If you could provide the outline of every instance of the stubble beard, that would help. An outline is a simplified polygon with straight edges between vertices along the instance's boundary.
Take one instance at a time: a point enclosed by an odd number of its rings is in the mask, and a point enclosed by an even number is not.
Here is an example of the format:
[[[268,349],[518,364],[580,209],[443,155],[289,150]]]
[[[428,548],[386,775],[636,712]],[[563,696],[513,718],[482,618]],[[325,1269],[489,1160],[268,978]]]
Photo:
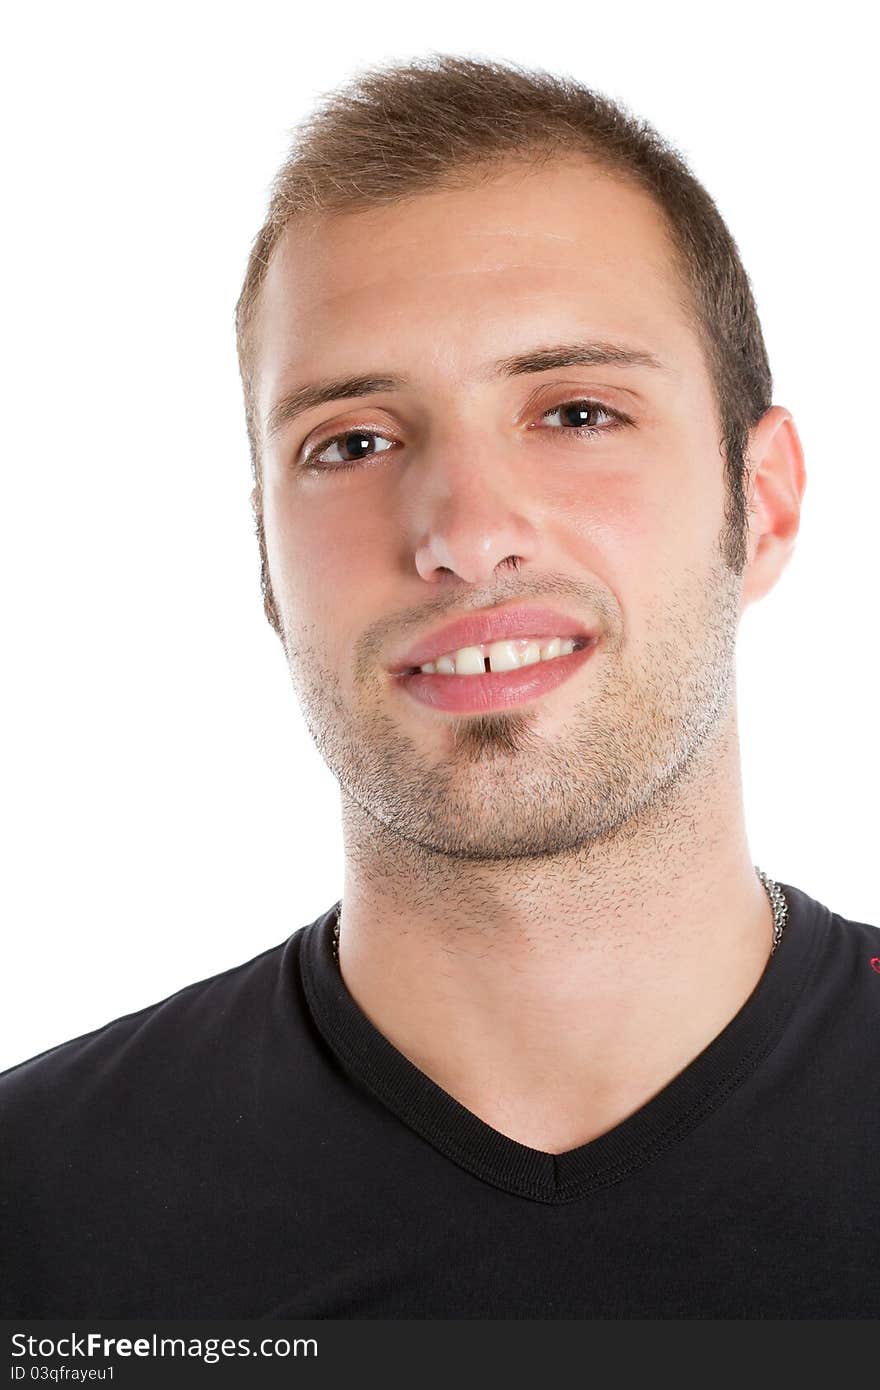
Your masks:
[[[661,585],[664,607],[655,614],[654,634],[635,649],[619,623],[603,633],[599,648],[571,679],[583,682],[583,696],[549,737],[542,729],[541,704],[463,717],[438,716],[446,722],[446,753],[430,756],[393,716],[386,675],[374,660],[355,663],[356,703],[346,702],[338,676],[321,661],[324,649],[302,626],[282,633],[292,679],[312,738],[361,822],[372,826],[377,837],[399,841],[401,850],[486,862],[583,852],[668,805],[677,783],[699,769],[735,700],[735,653],[741,579],[719,555],[706,573],[679,572],[674,585]],[[589,593],[584,595],[584,611],[591,611]]]

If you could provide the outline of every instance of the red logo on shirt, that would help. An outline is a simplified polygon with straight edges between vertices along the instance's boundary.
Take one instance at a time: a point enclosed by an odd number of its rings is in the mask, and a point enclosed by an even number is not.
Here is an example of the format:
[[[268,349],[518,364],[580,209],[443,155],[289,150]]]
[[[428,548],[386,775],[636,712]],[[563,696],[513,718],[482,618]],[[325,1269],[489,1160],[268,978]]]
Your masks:
[[[880,974],[880,957],[876,957],[871,959],[870,963],[873,970],[879,974]]]

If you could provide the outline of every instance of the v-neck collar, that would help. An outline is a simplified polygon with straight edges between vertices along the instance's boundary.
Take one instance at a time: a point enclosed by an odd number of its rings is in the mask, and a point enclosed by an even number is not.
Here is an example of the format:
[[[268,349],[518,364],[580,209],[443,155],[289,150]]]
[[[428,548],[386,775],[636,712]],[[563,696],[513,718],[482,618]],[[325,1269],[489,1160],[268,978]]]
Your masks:
[[[786,929],[755,988],[729,1023],[688,1065],[636,1111],[602,1135],[558,1155],[531,1148],[500,1133],[456,1100],[404,1056],[368,1019],[346,987],[332,954],[332,935],[342,900],[298,933],[303,987],[315,1024],[349,1076],[362,1085],[413,1130],[452,1161],[484,1181],[509,1192],[539,1202],[561,1204],[621,1180],[688,1133],[742,1083],[775,1045],[805,987],[832,917],[828,909],[790,885],[780,884],[790,909]]]

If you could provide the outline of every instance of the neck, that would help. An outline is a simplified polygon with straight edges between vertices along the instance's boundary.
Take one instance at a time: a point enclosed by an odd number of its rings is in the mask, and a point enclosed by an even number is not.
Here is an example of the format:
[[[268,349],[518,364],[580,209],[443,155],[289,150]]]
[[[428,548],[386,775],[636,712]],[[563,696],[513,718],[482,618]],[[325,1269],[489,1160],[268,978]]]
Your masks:
[[[340,927],[340,971],[353,998],[389,1041],[447,1092],[503,1134],[543,1151],[558,1152],[582,1144],[624,1119],[666,1084],[724,1028],[754,989],[771,955],[773,920],[770,902],[753,866],[745,832],[735,711],[672,786],[614,831],[563,856],[494,861],[453,858],[400,838],[343,795],[345,874]]]

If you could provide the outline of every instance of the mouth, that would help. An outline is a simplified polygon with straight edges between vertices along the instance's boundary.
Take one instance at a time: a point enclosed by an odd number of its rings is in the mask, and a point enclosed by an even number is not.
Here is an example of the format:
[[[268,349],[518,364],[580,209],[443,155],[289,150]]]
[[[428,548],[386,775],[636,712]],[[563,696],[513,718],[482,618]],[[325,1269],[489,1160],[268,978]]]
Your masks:
[[[522,638],[465,648],[420,667],[410,667],[393,674],[392,678],[397,687],[420,703],[439,710],[458,713],[476,713],[517,706],[547,694],[575,674],[590,658],[598,645],[598,636],[562,639]]]

